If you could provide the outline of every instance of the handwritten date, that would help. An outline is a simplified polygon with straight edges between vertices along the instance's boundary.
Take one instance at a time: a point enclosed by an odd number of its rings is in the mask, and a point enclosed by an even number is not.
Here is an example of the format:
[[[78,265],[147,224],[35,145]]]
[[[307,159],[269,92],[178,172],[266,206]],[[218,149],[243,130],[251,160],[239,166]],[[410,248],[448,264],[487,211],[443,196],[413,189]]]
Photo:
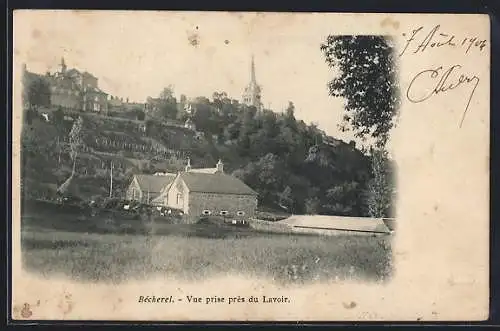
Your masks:
[[[426,33],[423,26],[413,30],[410,34],[403,33],[403,37],[406,38],[404,47],[399,56],[401,57],[406,53],[411,52],[412,54],[423,53],[431,49],[444,48],[459,48],[464,49],[465,54],[469,53],[474,47],[481,51],[486,47],[487,43],[486,39],[481,39],[477,37],[464,37],[462,38],[450,33],[441,32],[441,25],[436,25]]]
[[[459,126],[462,127],[462,125],[476,89],[480,81],[479,77],[473,74],[465,74],[460,72],[462,66],[458,64],[450,66],[449,68],[444,68],[441,66],[431,69],[424,70],[416,74],[411,81],[408,87],[406,95],[408,100],[413,103],[420,103],[430,99],[434,96],[448,93],[460,87],[464,87],[469,86],[470,92]]]

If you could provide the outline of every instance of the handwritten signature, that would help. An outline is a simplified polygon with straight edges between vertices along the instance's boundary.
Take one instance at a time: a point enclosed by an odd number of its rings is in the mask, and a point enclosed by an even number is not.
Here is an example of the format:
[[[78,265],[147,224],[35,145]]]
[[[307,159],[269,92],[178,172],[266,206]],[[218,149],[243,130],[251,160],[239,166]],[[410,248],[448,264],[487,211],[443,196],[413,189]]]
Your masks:
[[[404,48],[399,55],[400,57],[408,51],[413,50],[412,54],[422,53],[429,49],[435,49],[443,47],[454,48],[465,48],[466,55],[473,47],[478,48],[481,52],[486,46],[487,40],[476,37],[468,37],[460,38],[453,34],[441,32],[441,25],[436,25],[426,34],[423,33],[425,27],[421,26],[413,30],[409,36],[405,33],[402,34],[406,39]],[[423,39],[419,38],[424,35]]]
[[[413,103],[421,103],[431,98],[436,95],[447,93],[460,87],[461,86],[472,86],[470,94],[468,98],[466,106],[463,112],[459,127],[462,127],[462,125],[470,105],[473,96],[480,81],[479,77],[475,75],[469,75],[458,72],[462,67],[461,65],[457,64],[445,69],[441,66],[431,69],[424,70],[415,75],[409,84],[406,95],[408,100]],[[416,86],[425,87],[432,86],[431,91],[427,88],[423,91]]]

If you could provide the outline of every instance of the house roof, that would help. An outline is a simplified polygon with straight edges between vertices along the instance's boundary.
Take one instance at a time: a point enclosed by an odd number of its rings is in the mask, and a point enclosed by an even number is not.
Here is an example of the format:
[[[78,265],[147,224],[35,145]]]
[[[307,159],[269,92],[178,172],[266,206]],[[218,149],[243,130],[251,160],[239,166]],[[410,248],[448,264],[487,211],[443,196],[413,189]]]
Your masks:
[[[196,169],[190,169],[189,172],[194,173],[200,173],[211,174],[215,174],[217,172],[217,168],[198,168]]]
[[[71,76],[80,75],[81,73],[80,71],[74,68],[73,68],[66,70],[66,75]]]
[[[148,191],[152,193],[160,193],[163,189],[163,188],[172,183],[176,176],[175,174],[150,175],[139,174],[134,176],[139,184],[141,190],[146,192]]]
[[[334,216],[312,215],[295,215],[278,222],[291,226],[303,228],[334,230],[340,230],[358,232],[389,233],[391,232],[384,223],[383,219],[363,217],[350,217]]]
[[[96,76],[86,71],[85,71],[81,74],[88,77],[97,78]]]
[[[245,195],[256,195],[258,194],[243,182],[237,178],[223,173],[202,173],[189,171],[181,173],[181,178],[187,186],[190,191],[195,192],[228,194]]]

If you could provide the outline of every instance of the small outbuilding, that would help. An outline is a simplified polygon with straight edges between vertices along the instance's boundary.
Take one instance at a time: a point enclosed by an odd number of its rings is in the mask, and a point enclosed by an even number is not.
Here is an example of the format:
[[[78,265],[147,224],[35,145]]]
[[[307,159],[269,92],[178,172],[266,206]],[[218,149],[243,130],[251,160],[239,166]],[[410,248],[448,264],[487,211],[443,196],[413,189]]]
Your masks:
[[[359,217],[328,216],[324,215],[295,215],[288,218],[278,222],[278,223],[289,226],[292,232],[305,233],[311,233],[325,235],[387,235],[391,233],[391,230],[385,224],[383,219],[379,218]]]

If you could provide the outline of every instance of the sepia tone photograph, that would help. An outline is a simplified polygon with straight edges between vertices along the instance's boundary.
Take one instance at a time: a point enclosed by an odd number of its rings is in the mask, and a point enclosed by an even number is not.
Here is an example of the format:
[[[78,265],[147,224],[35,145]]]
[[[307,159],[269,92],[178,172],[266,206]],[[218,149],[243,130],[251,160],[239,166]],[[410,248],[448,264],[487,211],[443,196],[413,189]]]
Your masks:
[[[412,278],[427,270],[452,271],[453,256],[442,253],[449,265],[434,261],[432,233],[448,233],[446,219],[457,223],[467,217],[439,213],[449,199],[453,204],[476,203],[476,239],[482,238],[485,244],[471,260],[488,264],[488,182],[483,175],[472,177],[458,189],[452,175],[484,168],[490,148],[449,156],[454,144],[466,140],[487,144],[489,103],[487,21],[474,15],[464,22],[435,15],[417,25],[405,26],[401,18],[379,15],[335,14],[332,25],[330,14],[161,12],[17,11],[14,21],[14,116],[18,166],[17,219],[13,220],[13,252],[19,287],[51,287],[57,302],[28,290],[13,291],[13,319],[224,320],[324,320],[333,299],[339,307],[333,319],[371,320],[441,318],[435,300],[425,306],[428,312],[403,310],[393,313],[400,303],[390,296],[399,291],[432,291],[437,283],[427,279],[419,286]],[[484,273],[472,277],[477,298],[467,310],[474,316],[487,313],[487,269],[476,267]],[[426,252],[427,267],[423,270],[407,256],[413,251]],[[448,285],[456,285],[464,275],[460,272],[443,277]],[[457,231],[448,239],[463,250],[468,250]],[[444,188],[470,192],[458,198],[443,193]],[[433,152],[418,156],[418,148],[430,143]],[[473,34],[466,34],[468,23],[483,23]],[[482,66],[479,72],[465,72],[479,59]],[[457,142],[442,137],[459,128]],[[334,293],[334,297],[312,303],[311,298]],[[434,149],[441,151],[438,167],[434,164]],[[393,315],[375,312],[379,304]],[[153,304],[167,305],[145,313]],[[356,299],[366,293],[367,305]],[[467,64],[453,63],[464,56]],[[359,19],[359,29],[349,25]],[[407,273],[409,265],[420,271]],[[456,286],[453,294],[464,295]],[[403,257],[408,264],[397,263]]]

